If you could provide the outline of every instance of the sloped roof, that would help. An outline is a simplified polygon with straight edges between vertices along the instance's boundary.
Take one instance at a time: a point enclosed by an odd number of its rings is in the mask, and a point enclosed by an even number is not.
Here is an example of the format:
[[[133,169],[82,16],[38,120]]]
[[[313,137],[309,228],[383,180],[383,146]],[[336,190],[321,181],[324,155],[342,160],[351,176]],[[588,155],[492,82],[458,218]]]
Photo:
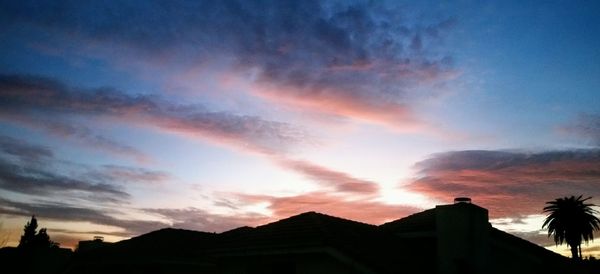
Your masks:
[[[410,215],[409,216],[380,225],[379,228],[384,231],[396,233],[401,232],[428,231],[432,231],[436,229],[435,208]]]
[[[436,273],[437,241],[434,233],[436,229],[436,209],[430,209],[378,226],[345,219],[315,212],[307,212],[258,227],[242,227],[218,234],[176,229],[163,229],[146,234],[85,254],[89,258],[96,257],[120,259],[160,260],[177,261],[193,260],[194,263],[218,264],[220,258],[229,258],[239,256],[249,256],[265,254],[284,254],[288,252],[322,252],[333,256],[331,252],[338,254],[377,273],[397,273],[398,269],[409,270],[416,270],[420,273]],[[521,250],[528,250],[545,258],[564,258],[559,255],[519,238],[490,227],[490,238],[515,246]]]
[[[337,245],[351,246],[359,243],[352,240],[367,237],[376,232],[376,226],[331,216],[315,212],[307,212],[254,228],[245,227],[222,233],[219,240],[219,248],[226,249],[238,249],[250,250],[269,249],[281,247],[299,247],[319,245]]]
[[[430,263],[435,254],[435,243],[414,239],[399,239],[390,235],[376,226],[319,213],[315,212],[308,212],[255,228],[245,227],[222,233],[216,247],[217,254],[244,254],[259,253],[263,251],[303,249],[318,247],[323,248],[330,248],[338,251],[355,261],[375,270],[379,273],[392,273],[401,268],[408,269],[412,265],[424,268],[422,273],[427,273],[426,268],[434,264],[423,264],[424,260]]]
[[[155,259],[171,259],[175,258],[179,259],[196,258],[206,254],[207,251],[212,248],[218,234],[180,229],[165,228],[125,240],[78,255],[84,258],[100,256],[104,258],[126,258],[130,260],[138,258],[146,260]]]
[[[508,233],[492,227],[491,228],[490,232],[492,239],[499,241],[497,242],[509,243],[516,248],[529,252],[533,253],[537,253],[550,259],[555,260],[566,260],[567,258],[559,254],[549,250],[543,247]]]

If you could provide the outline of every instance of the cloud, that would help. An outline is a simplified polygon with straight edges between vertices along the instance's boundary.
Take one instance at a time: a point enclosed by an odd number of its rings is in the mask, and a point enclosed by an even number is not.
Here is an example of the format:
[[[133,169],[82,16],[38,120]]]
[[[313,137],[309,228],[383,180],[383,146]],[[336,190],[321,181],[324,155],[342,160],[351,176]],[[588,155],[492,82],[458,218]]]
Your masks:
[[[44,159],[53,157],[53,154],[51,150],[43,146],[33,145],[21,140],[16,139],[8,136],[0,135],[0,151],[5,154],[18,157],[22,162],[38,162]]]
[[[121,203],[126,202],[131,196],[115,183],[153,183],[164,182],[171,178],[168,173],[140,168],[136,168],[112,165],[107,165],[97,168],[69,163],[56,158],[51,149],[6,136],[0,135],[0,189],[13,192],[29,195],[47,197],[75,198],[98,202]]]
[[[458,151],[434,154],[430,158],[416,164],[419,174],[415,180],[406,186],[406,188],[442,201],[452,201],[453,197],[466,196],[471,197],[475,203],[489,209],[491,217],[510,217],[541,213],[546,201],[561,197],[573,195],[600,196],[600,149],[582,149],[577,150],[535,152],[495,151],[480,150],[476,151]]]
[[[251,204],[268,203],[268,209],[272,211],[272,218],[283,218],[309,211],[315,211],[331,215],[373,224],[379,224],[401,218],[421,210],[406,206],[386,204],[369,198],[354,198],[341,195],[332,194],[327,192],[316,191],[292,196],[281,196],[238,194],[239,200],[244,203]]]
[[[49,195],[62,197],[67,196],[82,198],[88,200],[108,202],[121,202],[129,198],[128,194],[112,184],[104,183],[96,183],[90,182],[77,178],[59,174],[36,167],[30,166],[23,166],[8,162],[3,159],[0,162],[0,189],[30,195],[44,196]]]
[[[429,17],[403,6],[375,1],[358,1],[347,3],[310,0],[301,2],[293,1],[176,1],[166,6],[161,1],[145,1],[141,3],[87,3],[83,5],[76,2],[46,3],[5,3],[2,8],[6,28],[24,36],[31,36],[37,33],[51,33],[48,44],[57,44],[56,48],[71,48],[64,41],[78,44],[77,48],[93,49],[110,60],[119,59],[147,62],[172,69],[171,65],[188,66],[226,63],[231,72],[256,84],[251,93],[277,103],[283,103],[298,108],[377,123],[409,131],[420,130],[424,122],[417,118],[411,105],[418,98],[434,96],[448,80],[454,79],[458,74],[443,42],[457,20],[450,17]]]
[[[543,231],[520,232],[515,231],[511,231],[510,233],[516,236],[529,241],[537,244],[541,246],[551,246],[555,245],[553,238],[548,236],[548,234]]]
[[[30,128],[42,130],[54,136],[61,138],[71,138],[83,145],[87,148],[98,149],[109,152],[113,154],[132,158],[139,162],[148,162],[152,159],[143,152],[131,146],[120,143],[112,139],[94,132],[93,130],[74,121],[68,121],[68,117],[63,121],[57,120],[57,117],[47,118],[38,116],[30,117],[16,113],[0,112],[0,119],[6,122],[25,126]]]
[[[579,137],[588,141],[595,146],[600,146],[600,114],[580,114],[577,118],[568,125],[561,127],[560,130],[566,133]]]
[[[295,160],[279,158],[276,162],[283,167],[300,174],[326,187],[331,188],[335,191],[340,192],[357,194],[372,195],[377,194],[379,189],[377,183],[370,181],[356,178],[346,173],[334,170],[302,160]]]
[[[144,168],[130,167],[111,165],[105,165],[97,171],[92,172],[89,174],[100,180],[107,181],[123,181],[127,182],[148,183],[162,183],[167,181],[171,179],[171,175],[165,172],[145,169]]]
[[[272,219],[267,216],[254,213],[234,214],[227,214],[229,215],[211,213],[205,210],[193,207],[176,209],[170,208],[157,208],[143,209],[147,212],[157,214],[163,218],[170,221],[172,227],[194,230],[209,232],[221,232],[243,226],[254,226],[266,223]]]
[[[136,125],[153,127],[167,132],[180,134],[213,142],[213,143],[231,145],[257,152],[266,153],[272,153],[284,151],[291,145],[301,142],[305,136],[303,132],[286,123],[266,120],[256,116],[239,115],[226,112],[214,112],[197,105],[181,105],[172,103],[154,96],[144,95],[129,95],[123,92],[108,88],[88,90],[69,87],[58,81],[49,78],[20,75],[0,75],[0,85],[1,113],[7,113],[11,116],[23,116],[31,118],[51,114],[59,120],[60,116],[97,117],[111,118],[115,122],[124,122]],[[75,134],[87,139],[91,136],[87,133],[76,132]],[[75,130],[81,132],[81,128]]]
[[[91,182],[75,177],[64,175],[47,168],[53,165],[57,160],[53,155],[52,151],[47,148],[29,143],[6,136],[0,136],[0,180],[0,189],[31,195],[38,195],[43,196],[53,194],[68,194],[93,200],[108,201],[116,202],[128,198],[129,195],[111,184],[100,182]],[[16,156],[18,160],[11,159],[10,156]]]
[[[129,233],[125,231],[108,231],[90,230],[84,231],[86,230],[77,230],[58,228],[48,228],[49,233],[50,232],[54,232],[64,234],[62,235],[66,237],[69,234],[78,234],[99,235],[107,235],[121,237],[130,237],[133,236]],[[61,247],[63,244],[63,242],[58,241],[61,243]]]
[[[62,221],[66,221],[89,222],[95,224],[112,226],[124,229],[130,236],[134,235],[138,235],[162,228],[167,227],[167,223],[157,221],[135,220],[118,219],[101,210],[91,208],[79,207],[61,203],[24,203],[0,198],[0,214],[4,214],[22,216],[30,216],[34,215],[40,218],[50,219]]]

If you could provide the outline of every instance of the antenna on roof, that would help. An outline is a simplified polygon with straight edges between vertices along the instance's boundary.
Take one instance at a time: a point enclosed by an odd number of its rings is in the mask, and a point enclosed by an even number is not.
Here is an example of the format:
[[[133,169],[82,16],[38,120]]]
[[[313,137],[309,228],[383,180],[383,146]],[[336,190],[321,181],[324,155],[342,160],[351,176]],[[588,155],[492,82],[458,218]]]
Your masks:
[[[467,197],[456,197],[454,200],[454,204],[463,203],[471,204],[472,202],[471,198]]]

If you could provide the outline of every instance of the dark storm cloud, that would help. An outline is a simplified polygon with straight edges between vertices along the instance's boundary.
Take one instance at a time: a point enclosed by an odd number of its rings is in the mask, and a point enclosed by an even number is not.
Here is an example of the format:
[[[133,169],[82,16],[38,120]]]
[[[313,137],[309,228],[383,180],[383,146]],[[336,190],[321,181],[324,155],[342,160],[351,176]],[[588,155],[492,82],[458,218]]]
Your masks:
[[[75,1],[5,3],[2,9],[6,29],[13,32],[24,32],[24,37],[37,31],[46,33],[60,45],[63,40],[79,44],[78,48],[95,48],[107,52],[109,58],[143,60],[157,64],[174,63],[193,66],[201,63],[229,62],[235,72],[251,73],[259,87],[254,94],[276,101],[339,115],[401,126],[420,122],[409,113],[412,97],[431,96],[431,92],[412,92],[412,87],[439,84],[457,75],[450,56],[444,53],[442,41],[454,23],[454,19],[442,18],[424,19],[411,10],[375,1],[332,2],[310,1],[194,1],[91,2],[83,3]]]
[[[168,224],[156,221],[132,220],[120,219],[110,216],[109,213],[98,209],[80,207],[59,203],[24,203],[0,198],[0,214],[14,215],[19,216],[30,216],[34,215],[40,218],[43,218],[64,221],[89,222],[94,224],[114,226],[126,230],[129,236],[135,236],[168,226]]]
[[[510,217],[531,214],[540,214],[545,202],[561,197],[573,195],[600,196],[600,149],[583,149],[581,150],[553,151],[531,153],[504,151],[459,151],[435,154],[430,158],[416,164],[420,176],[407,186],[411,190],[445,201],[452,201],[453,197],[466,196],[472,197],[474,202],[488,208],[492,217]]]
[[[204,138],[217,143],[222,143],[261,152],[271,153],[284,150],[290,145],[301,141],[303,136],[302,132],[285,123],[266,120],[255,116],[238,115],[226,112],[213,112],[197,105],[183,105],[175,104],[154,96],[138,95],[129,95],[124,92],[108,88],[87,90],[70,87],[53,79],[41,77],[21,75],[0,75],[0,114],[9,117],[47,117],[49,113],[58,120],[61,116],[96,117],[109,117],[118,122],[123,122],[141,126],[151,126],[167,132],[182,134],[196,138]],[[61,127],[61,129],[89,140],[90,134],[86,132],[81,133],[81,128],[76,128],[74,133],[68,128]],[[15,123],[25,119],[13,119]]]

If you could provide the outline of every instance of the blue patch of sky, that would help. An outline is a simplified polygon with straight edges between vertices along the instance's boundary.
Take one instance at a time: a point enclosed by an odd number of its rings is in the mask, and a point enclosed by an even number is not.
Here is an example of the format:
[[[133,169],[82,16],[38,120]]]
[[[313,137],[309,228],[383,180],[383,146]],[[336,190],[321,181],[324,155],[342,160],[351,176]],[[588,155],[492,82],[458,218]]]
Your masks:
[[[449,105],[442,107],[448,117],[456,117],[455,123],[484,132],[489,131],[503,138],[513,139],[505,145],[533,144],[539,141],[552,143],[552,129],[580,113],[597,111],[600,97],[600,19],[597,15],[599,4],[590,2],[527,3],[515,2],[469,3],[452,7],[458,15],[458,24],[451,42],[458,66],[465,74],[462,79],[471,78],[463,94],[449,100]]]
[[[105,87],[111,87],[126,92],[137,94],[158,93],[160,85],[150,79],[141,79],[134,73],[118,68],[108,60],[80,52],[61,49],[52,49],[52,43],[44,46],[42,41],[39,45],[34,45],[29,41],[36,40],[30,36],[35,36],[36,32],[31,32],[25,37],[13,37],[0,42],[0,48],[3,53],[0,57],[0,73],[7,74],[21,74],[34,75],[54,78],[75,87],[90,89]]]

